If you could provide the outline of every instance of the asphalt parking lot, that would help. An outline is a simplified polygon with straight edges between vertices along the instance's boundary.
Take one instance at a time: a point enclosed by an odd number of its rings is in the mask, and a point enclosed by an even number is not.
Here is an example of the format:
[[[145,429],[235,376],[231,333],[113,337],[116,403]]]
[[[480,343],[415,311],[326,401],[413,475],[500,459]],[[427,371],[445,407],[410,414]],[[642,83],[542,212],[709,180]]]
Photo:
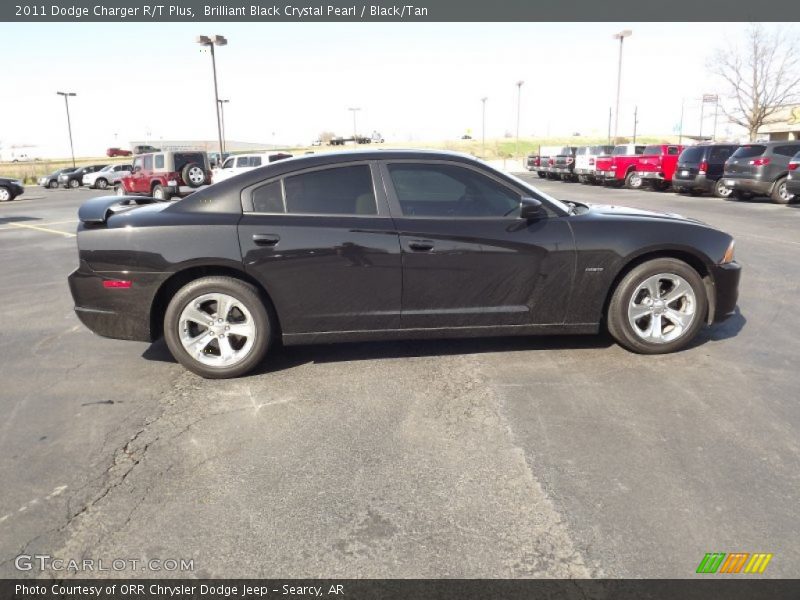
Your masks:
[[[41,574],[16,572],[13,558],[21,553],[90,559],[192,559],[196,576],[351,577],[691,577],[706,552],[773,552],[765,577],[800,577],[800,368],[799,270],[800,210],[763,201],[741,202],[547,182],[525,175],[555,197],[676,212],[701,219],[737,236],[737,258],[744,266],[738,315],[705,331],[696,345],[678,354],[651,357],[632,355],[601,336],[377,343],[285,348],[270,357],[256,375],[236,380],[206,382],[173,362],[162,341],[152,345],[102,339],[82,327],[73,313],[65,276],[77,265],[74,232],[78,204],[99,192],[29,189],[19,200],[0,205],[0,292],[5,318],[0,344],[0,577]],[[174,573],[126,573],[161,576]]]

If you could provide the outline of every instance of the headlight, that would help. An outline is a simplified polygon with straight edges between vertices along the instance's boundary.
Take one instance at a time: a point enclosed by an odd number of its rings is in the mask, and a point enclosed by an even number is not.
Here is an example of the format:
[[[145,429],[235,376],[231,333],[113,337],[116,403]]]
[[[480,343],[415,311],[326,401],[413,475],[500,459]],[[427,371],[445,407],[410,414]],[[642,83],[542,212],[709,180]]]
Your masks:
[[[726,264],[730,263],[734,261],[735,247],[735,240],[732,239],[724,255],[720,264]]]

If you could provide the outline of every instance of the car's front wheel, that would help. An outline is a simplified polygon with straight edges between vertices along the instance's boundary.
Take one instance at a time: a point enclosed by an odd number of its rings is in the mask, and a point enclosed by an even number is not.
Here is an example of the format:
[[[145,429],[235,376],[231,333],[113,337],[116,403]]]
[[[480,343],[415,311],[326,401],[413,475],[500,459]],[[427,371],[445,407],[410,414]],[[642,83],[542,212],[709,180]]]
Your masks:
[[[80,187],[80,182],[76,179],[70,179],[68,183],[69,187],[74,189]]]
[[[0,186],[0,202],[5,202],[13,200],[13,196],[10,190],[4,186]]]
[[[103,190],[107,189],[108,185],[108,181],[106,179],[102,178],[98,178],[95,182],[95,188]]]
[[[164,333],[167,344],[172,354],[184,367],[205,378],[228,378],[240,376],[250,371],[261,362],[270,346],[274,328],[267,307],[254,286],[241,280],[229,277],[211,276],[192,281],[179,290],[169,303],[164,320]]]
[[[48,184],[48,188],[53,189],[59,188],[58,187],[59,183],[55,180],[50,180]]]
[[[164,187],[160,184],[156,184],[152,190],[152,197],[160,201],[164,201],[165,202],[170,200],[170,196]]]
[[[608,330],[619,344],[631,351],[644,354],[659,354],[672,352],[681,349],[691,342],[703,325],[707,307],[707,297],[704,283],[697,271],[683,261],[671,258],[660,258],[645,262],[635,267],[621,280],[613,294],[607,313]]]

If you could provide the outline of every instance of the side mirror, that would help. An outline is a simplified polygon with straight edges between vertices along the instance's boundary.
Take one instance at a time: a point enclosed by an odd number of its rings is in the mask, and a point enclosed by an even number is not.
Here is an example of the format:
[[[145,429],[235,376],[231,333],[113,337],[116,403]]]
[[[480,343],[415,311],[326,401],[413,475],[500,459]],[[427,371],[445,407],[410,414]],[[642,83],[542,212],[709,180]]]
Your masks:
[[[521,199],[520,216],[521,219],[530,220],[534,220],[542,218],[546,216],[546,212],[541,201],[537,199],[529,197],[524,197]]]

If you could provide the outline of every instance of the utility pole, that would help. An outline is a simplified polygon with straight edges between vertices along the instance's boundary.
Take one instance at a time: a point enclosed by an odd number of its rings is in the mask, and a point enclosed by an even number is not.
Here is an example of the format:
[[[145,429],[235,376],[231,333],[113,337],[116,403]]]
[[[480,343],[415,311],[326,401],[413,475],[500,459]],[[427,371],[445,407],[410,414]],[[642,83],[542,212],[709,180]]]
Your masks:
[[[623,44],[624,38],[632,35],[632,30],[624,30],[611,36],[615,39],[619,39],[619,48],[618,69],[616,103],[614,133],[614,142],[615,144],[618,136],[619,113],[619,109],[621,85],[622,56],[623,54]]]
[[[356,117],[356,113],[361,110],[360,107],[352,107],[347,109],[352,112],[353,116],[353,137],[356,142],[357,134]]]
[[[220,160],[222,160],[222,153],[224,153],[226,149],[226,135],[224,113],[224,105],[231,101],[228,99],[219,99],[218,102],[221,115],[221,128],[222,136],[221,134],[222,144],[222,149],[221,153]]]
[[[219,104],[218,84],[215,57],[215,46],[223,46],[227,45],[227,39],[221,35],[206,36],[202,35],[196,37],[196,42],[201,45],[209,48],[212,60],[215,101],[215,111],[217,120],[218,130],[219,152],[221,160],[224,151],[224,147],[222,139],[222,127],[220,115]]]
[[[633,138],[633,142],[635,145],[636,141],[637,132],[638,118],[638,106],[635,106],[634,115],[634,119]]]
[[[612,109],[613,108],[609,107],[608,128],[608,145],[611,145],[611,137],[612,117]]]
[[[68,100],[69,97],[75,97],[77,93],[69,92],[65,92],[57,91],[57,95],[60,95],[64,97],[68,124],[69,141],[70,143],[71,153],[73,168],[76,166],[75,159],[73,141],[71,129],[71,123]]]
[[[515,156],[519,154],[519,141],[520,121],[521,99],[521,88],[525,81],[519,80],[516,84],[518,88],[517,116],[516,133],[516,139]]]
[[[486,112],[486,105],[487,97],[484,97],[481,99],[482,103],[482,152],[484,159],[486,155],[485,150],[485,130],[486,118],[485,120]]]
[[[679,144],[682,144],[683,132],[684,112],[684,108],[685,100],[686,99],[682,98],[680,118],[679,129]]]

